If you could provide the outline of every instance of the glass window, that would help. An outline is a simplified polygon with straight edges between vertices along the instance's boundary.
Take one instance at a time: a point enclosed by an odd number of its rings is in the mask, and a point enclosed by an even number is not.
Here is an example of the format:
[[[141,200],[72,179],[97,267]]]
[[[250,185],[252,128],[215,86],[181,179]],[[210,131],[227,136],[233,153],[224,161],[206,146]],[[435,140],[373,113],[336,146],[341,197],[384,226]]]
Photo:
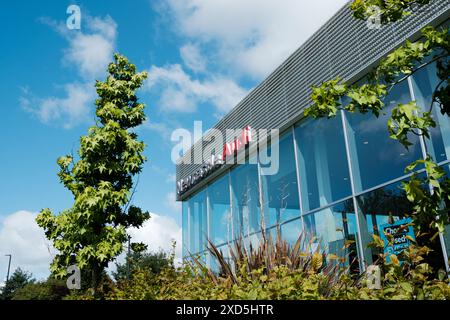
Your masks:
[[[357,197],[357,201],[360,213],[359,218],[361,233],[365,255],[366,263],[369,265],[376,261],[380,252],[374,249],[371,249],[366,246],[373,241],[373,234],[380,236],[379,231],[381,225],[394,222],[413,212],[413,206],[407,199],[404,191],[401,187],[401,183],[396,183],[373,191]]]
[[[289,244],[294,245],[297,241],[299,237],[302,232],[302,221],[299,217],[299,219],[297,219],[281,225],[281,234],[282,236]]]
[[[245,238],[244,239],[243,243],[246,248],[247,251],[250,252],[250,245],[253,251],[255,251],[255,249],[257,249],[262,242],[262,234],[261,232],[257,232],[250,235]]]
[[[272,152],[272,148],[268,148],[268,156],[272,159],[272,163],[268,164],[261,164],[261,176],[263,195],[265,225],[267,228],[299,216],[300,215],[299,198],[293,140],[292,132],[279,139],[278,151],[279,155],[278,159]],[[278,170],[270,175],[265,175],[265,168],[271,165],[274,167],[273,161],[278,161]]]
[[[260,213],[261,215],[259,196],[258,167],[255,160],[250,163],[243,164],[230,171],[230,173],[232,188],[232,202],[233,228],[234,238],[239,238],[260,230]]]
[[[210,215],[209,213],[210,221],[210,240],[217,246],[226,243],[232,240],[232,221],[230,201],[229,175],[227,174],[208,187],[208,193],[210,205]]]
[[[402,176],[405,175],[404,171],[407,165],[420,158],[422,154],[418,137],[416,135],[408,137],[413,144],[407,151],[397,140],[390,138],[387,126],[387,122],[393,108],[400,103],[406,103],[412,101],[406,80],[394,87],[394,88],[385,100],[385,108],[383,113],[377,118],[371,113],[364,114],[356,113],[346,113],[348,136],[356,192],[368,189]]]
[[[206,249],[207,229],[207,215],[206,192],[202,191],[190,199],[189,200],[189,254],[196,254]]]
[[[332,119],[314,119],[307,121],[300,125],[295,129],[296,141],[298,145],[298,164],[300,171],[301,186],[303,210],[306,212],[313,209],[321,207],[351,195],[351,189],[344,137],[341,118],[339,115]]]
[[[355,212],[352,198],[339,204],[308,215],[304,216],[305,230],[308,236],[317,238],[317,244],[329,254],[333,254],[345,259],[347,265],[351,264],[351,269],[356,272],[359,270],[358,260],[360,261],[357,246],[357,230]]]
[[[182,258],[186,257],[188,249],[188,231],[189,233],[188,226],[188,218],[189,220],[188,211],[188,202],[183,200],[182,205]]]
[[[431,141],[426,138],[428,153],[433,156],[436,161],[439,162],[450,159],[450,118],[446,115],[442,115],[438,104],[434,102],[432,116],[436,122],[437,126],[430,131]],[[436,74],[436,64],[434,63],[414,73],[412,78],[414,94],[418,104],[425,111],[429,111],[433,93],[440,81]]]
[[[407,198],[400,181],[382,188],[378,189],[357,197],[357,201],[359,209],[359,219],[366,262],[369,265],[376,261],[380,253],[380,250],[367,248],[368,244],[373,241],[373,234],[380,236],[381,225],[390,224],[401,219],[412,215],[414,211],[414,206]],[[432,237],[437,233],[437,229],[431,226],[431,221],[424,221],[422,225],[413,227],[416,234],[420,226],[422,236],[416,239],[419,246],[425,245],[433,250],[427,256],[427,261],[432,267],[436,271],[444,267],[443,253],[439,237]],[[422,188],[428,189],[428,185],[423,185]],[[418,178],[424,178],[423,172]]]

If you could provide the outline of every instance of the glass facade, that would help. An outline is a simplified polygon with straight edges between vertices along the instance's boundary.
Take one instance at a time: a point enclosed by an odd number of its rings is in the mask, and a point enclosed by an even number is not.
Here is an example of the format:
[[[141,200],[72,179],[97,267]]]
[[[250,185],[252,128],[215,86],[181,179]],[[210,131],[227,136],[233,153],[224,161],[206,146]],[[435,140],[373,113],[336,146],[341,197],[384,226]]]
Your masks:
[[[357,255],[357,232],[355,212],[352,198],[338,204],[304,216],[305,226],[308,235],[314,237],[317,245],[328,253],[332,254],[345,258],[345,263],[348,265],[352,264],[355,269],[359,268],[358,264],[360,260]]]
[[[432,116],[435,121],[437,126],[431,130],[431,142],[427,141],[427,152],[438,162],[446,161],[450,159],[450,119],[447,115],[442,115],[437,104],[435,102],[433,109]],[[414,90],[414,94],[418,105],[425,111],[429,111],[432,98],[432,94],[439,82],[436,73],[436,68],[435,63],[420,70],[411,77]]]
[[[357,197],[357,201],[359,216],[359,221],[361,229],[361,236],[364,250],[365,250],[364,254],[366,263],[371,265],[375,260],[380,252],[378,252],[368,248],[368,244],[373,241],[373,234],[380,236],[379,231],[381,225],[394,222],[413,212],[412,204],[407,199],[405,193],[401,187],[401,183],[397,182],[364,194]]]
[[[258,166],[259,165],[247,163],[237,167],[236,169],[231,171],[230,176],[231,184],[232,188],[231,188],[233,220],[233,233],[234,239],[247,236],[260,230],[261,214],[259,191]]]
[[[316,120],[312,119],[298,126],[295,130],[298,153],[298,166],[300,171],[301,183],[302,203],[304,211],[308,211],[325,206],[333,202],[351,195],[351,188],[348,164],[345,148],[344,132],[342,128],[342,123],[340,115],[329,120],[324,118]]]
[[[208,238],[207,218],[207,214],[206,191],[202,191],[192,198],[188,205],[189,209],[188,219],[189,231],[189,243],[188,250],[190,254],[196,254],[202,252],[206,246],[206,242]]]
[[[210,238],[214,245],[218,246],[225,243],[229,243],[233,238],[233,228],[230,204],[230,198],[229,177],[228,173],[208,188],[209,209],[215,214],[209,216]]]
[[[363,114],[355,113],[346,113],[346,124],[354,181],[356,191],[360,192],[400,177],[404,175],[405,166],[422,157],[422,153],[419,139],[416,135],[408,137],[413,145],[407,150],[397,141],[390,138],[387,128],[387,121],[393,109],[397,104],[411,102],[411,96],[407,81],[403,81],[392,90],[385,100],[385,108],[382,114],[376,120],[372,113]]]
[[[315,237],[316,245],[330,253],[343,257],[353,270],[362,270],[376,258],[378,253],[368,248],[373,234],[377,234],[381,225],[392,222],[412,213],[411,205],[401,188],[401,181],[407,178],[404,170],[407,165],[429,153],[446,169],[450,162],[450,119],[435,111],[434,116],[438,124],[432,133],[430,142],[426,144],[418,135],[409,138],[413,145],[407,150],[397,141],[390,138],[387,128],[387,119],[397,103],[408,102],[413,98],[425,109],[429,108],[432,89],[436,86],[435,66],[431,65],[395,87],[386,99],[384,113],[377,118],[370,114],[352,114],[342,111],[336,118],[301,121],[286,130],[279,140],[279,170],[274,175],[262,175],[265,165],[259,158],[233,167],[193,196],[185,200],[183,206],[183,249],[183,253],[206,253],[206,236],[222,250],[227,251],[227,244],[239,237],[243,238],[246,244],[259,242],[262,226],[274,237],[279,229],[283,238],[294,244],[302,232]],[[450,250],[449,233],[439,238],[435,248],[438,255],[444,265],[444,254]]]
[[[277,173],[273,175],[261,175],[263,195],[264,213],[264,222],[267,229],[286,221],[300,216],[300,210],[298,186],[297,176],[295,162],[295,156],[293,147],[293,134],[290,132],[282,137],[279,142],[279,169]],[[264,169],[267,165],[260,165]],[[267,154],[271,155],[270,148]]]

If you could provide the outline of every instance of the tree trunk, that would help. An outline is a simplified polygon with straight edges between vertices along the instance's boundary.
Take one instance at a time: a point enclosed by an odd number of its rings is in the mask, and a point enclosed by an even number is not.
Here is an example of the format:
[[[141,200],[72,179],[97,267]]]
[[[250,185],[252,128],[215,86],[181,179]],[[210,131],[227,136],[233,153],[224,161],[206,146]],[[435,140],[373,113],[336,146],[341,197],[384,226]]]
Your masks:
[[[92,280],[91,287],[92,285],[93,295],[95,299],[99,298],[99,288],[101,281],[101,274],[103,270],[104,269],[100,266],[97,265],[92,268]]]

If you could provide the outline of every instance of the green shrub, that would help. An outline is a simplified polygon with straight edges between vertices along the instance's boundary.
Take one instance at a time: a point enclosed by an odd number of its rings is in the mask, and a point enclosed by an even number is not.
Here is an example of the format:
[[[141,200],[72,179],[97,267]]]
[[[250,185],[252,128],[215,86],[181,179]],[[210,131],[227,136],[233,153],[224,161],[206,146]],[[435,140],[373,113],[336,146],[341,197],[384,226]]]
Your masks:
[[[32,278],[32,274],[25,271],[24,272],[21,268],[17,268],[11,276],[6,282],[4,287],[1,290],[0,296],[0,300],[12,300],[17,291],[24,287],[28,284],[32,283],[36,280]]]
[[[448,277],[442,271],[436,279],[431,268],[425,261],[425,257],[431,251],[426,247],[412,246],[402,254],[402,257],[390,256],[390,263],[386,263],[386,256],[381,254],[378,262],[382,275],[380,289],[368,289],[366,274],[354,275],[349,272],[350,266],[344,265],[345,259],[330,255],[326,255],[319,249],[311,251],[307,241],[300,239],[292,247],[278,237],[275,242],[266,239],[256,248],[246,248],[242,241],[238,241],[231,250],[231,261],[225,259],[221,252],[210,243],[210,252],[219,266],[220,271],[216,274],[210,270],[197,258],[193,258],[193,262],[178,268],[166,268],[156,276],[145,270],[139,269],[134,271],[130,281],[119,281],[106,298],[111,299],[121,299],[144,300],[149,299],[168,300],[191,299],[265,299],[269,300],[280,299],[315,299],[337,299],[341,300],[358,299],[450,299],[450,289]],[[378,241],[374,241],[374,246],[383,245]]]
[[[65,296],[69,294],[70,292],[63,280],[58,280],[51,278],[45,281],[29,283],[22,288],[16,291],[12,299],[15,300],[61,300]]]

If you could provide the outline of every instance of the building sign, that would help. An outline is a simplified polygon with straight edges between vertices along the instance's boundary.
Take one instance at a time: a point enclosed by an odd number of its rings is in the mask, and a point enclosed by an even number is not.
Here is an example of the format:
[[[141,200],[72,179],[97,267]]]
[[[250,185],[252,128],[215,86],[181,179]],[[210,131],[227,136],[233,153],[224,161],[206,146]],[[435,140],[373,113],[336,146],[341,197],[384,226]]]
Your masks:
[[[200,169],[199,169],[189,176],[183,179],[177,180],[177,191],[178,197],[184,193],[213,172],[220,168],[225,162],[228,157],[233,156],[240,150],[244,148],[252,141],[251,132],[251,127],[247,125],[242,131],[241,135],[231,142],[229,143],[225,143],[222,150],[222,154],[218,155],[212,155],[210,159],[204,162]]]
[[[243,129],[241,134],[240,137],[236,138],[233,142],[224,144],[223,149],[222,155],[222,159],[224,160],[228,157],[233,155],[248,144],[252,139],[251,134],[251,130],[250,126],[248,126]]]
[[[393,254],[398,256],[401,252],[409,247],[411,243],[411,239],[415,240],[415,236],[413,228],[410,224],[412,223],[412,218],[406,218],[397,221],[391,224],[384,224],[380,226],[380,234],[381,238],[384,242],[384,253],[387,254],[386,260],[389,264],[390,260],[390,255]],[[386,235],[392,235],[391,239],[391,243]]]

